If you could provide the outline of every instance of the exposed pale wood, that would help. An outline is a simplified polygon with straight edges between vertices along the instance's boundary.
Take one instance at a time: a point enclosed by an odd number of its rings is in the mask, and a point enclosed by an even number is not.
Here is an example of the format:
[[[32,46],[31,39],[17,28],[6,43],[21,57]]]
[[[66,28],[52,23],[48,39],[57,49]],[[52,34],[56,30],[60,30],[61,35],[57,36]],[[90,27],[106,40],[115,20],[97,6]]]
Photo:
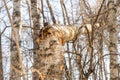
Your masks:
[[[68,27],[70,26],[50,26],[52,27],[47,27],[42,29],[40,33],[41,35],[42,33],[41,34],[42,30],[44,30],[42,31],[46,34],[45,37],[47,34],[47,32],[54,33],[53,35],[57,36],[61,42],[61,43],[63,46],[65,42],[70,41],[75,39],[78,32],[78,28],[74,26]],[[41,38],[38,38],[37,41],[39,42]],[[56,33],[58,34],[55,34]],[[43,35],[43,37],[44,37],[44,36]]]

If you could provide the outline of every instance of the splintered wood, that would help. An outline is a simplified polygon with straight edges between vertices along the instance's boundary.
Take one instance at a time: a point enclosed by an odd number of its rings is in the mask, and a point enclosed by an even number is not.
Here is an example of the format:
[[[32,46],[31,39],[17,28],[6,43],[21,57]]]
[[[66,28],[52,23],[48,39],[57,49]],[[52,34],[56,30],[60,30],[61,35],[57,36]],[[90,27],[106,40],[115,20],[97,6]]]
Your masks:
[[[51,27],[47,27],[40,30],[40,33],[37,39],[36,40],[39,44],[40,42],[40,41],[45,39],[46,38],[48,37],[46,36],[52,35],[53,35],[53,36],[58,38],[61,45],[63,45],[65,42],[73,40],[76,36],[76,35],[78,32],[78,28],[74,27],[75,26],[70,27],[66,26],[53,26]]]

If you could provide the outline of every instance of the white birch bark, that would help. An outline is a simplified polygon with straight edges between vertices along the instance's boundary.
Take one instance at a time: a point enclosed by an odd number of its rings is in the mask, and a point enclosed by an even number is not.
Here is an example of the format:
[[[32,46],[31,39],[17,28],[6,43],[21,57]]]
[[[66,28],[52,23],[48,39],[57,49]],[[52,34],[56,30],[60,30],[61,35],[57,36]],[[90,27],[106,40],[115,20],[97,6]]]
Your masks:
[[[10,80],[17,80],[15,79],[20,80],[21,78],[21,74],[23,79],[24,80],[25,80],[23,68],[22,58],[21,45],[20,47],[21,43],[20,39],[21,33],[22,23],[21,12],[22,4],[22,0],[14,0],[13,3],[14,7],[13,5],[13,17],[12,15],[13,20],[9,22],[11,22],[12,30],[12,32],[11,37],[12,35],[11,48],[11,69]]]
[[[33,30],[32,31],[33,37],[33,41],[34,45],[33,43],[33,48],[36,49],[38,48],[38,45],[35,41],[35,39],[39,33],[39,31],[41,27],[41,21],[40,12],[38,10],[38,0],[30,0],[31,4],[31,13],[30,11],[31,17],[31,26]],[[36,52],[34,52],[33,56],[34,54],[33,59],[34,59],[33,68],[39,70],[40,64],[40,58],[39,60],[40,57],[38,53]],[[38,74],[35,72],[33,72],[33,80],[39,80],[39,74]]]
[[[108,0],[108,8],[111,9],[108,13],[108,22],[109,34],[110,42],[109,46],[110,58],[110,80],[118,80],[118,74],[117,61],[118,57],[117,56],[117,50],[116,39],[117,39],[116,36],[117,38],[115,26],[116,26],[116,20],[115,22],[116,18],[115,16],[116,14],[116,10],[114,4],[115,6],[114,1],[115,0]]]

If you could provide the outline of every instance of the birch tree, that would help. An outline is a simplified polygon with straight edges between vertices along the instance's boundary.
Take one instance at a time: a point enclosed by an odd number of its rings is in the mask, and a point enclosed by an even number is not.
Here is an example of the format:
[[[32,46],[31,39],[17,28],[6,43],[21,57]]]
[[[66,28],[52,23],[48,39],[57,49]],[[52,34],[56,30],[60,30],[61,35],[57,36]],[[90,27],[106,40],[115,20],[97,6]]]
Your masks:
[[[110,9],[108,13],[108,22],[109,34],[110,42],[109,46],[110,58],[110,80],[117,80],[118,79],[118,75],[117,62],[118,59],[117,54],[117,49],[116,40],[117,40],[116,36],[117,38],[116,33],[116,16],[115,18],[116,14],[116,11],[115,4],[114,0],[108,0],[108,8]]]
[[[9,18],[10,24],[12,30],[11,37],[13,38],[9,38],[11,41],[11,61],[10,68],[11,66],[10,76],[10,80],[25,80],[25,76],[27,79],[38,80],[89,80],[87,79],[96,80],[104,80],[102,79],[108,80],[109,76],[109,71],[106,66],[107,65],[110,59],[110,76],[111,80],[117,80],[119,75],[117,60],[120,57],[117,57],[117,53],[116,34],[116,9],[119,9],[115,6],[118,6],[120,1],[118,0],[108,0],[108,5],[106,5],[107,1],[105,0],[92,0],[91,1],[87,0],[52,0],[54,1],[48,0],[27,0],[29,15],[29,17],[24,16],[22,17],[21,14],[21,5],[23,5],[22,8],[27,9],[26,4],[24,1],[22,4],[22,0],[14,0],[10,2],[13,2],[13,7],[10,8],[10,5],[3,4],[0,8],[0,11],[4,11],[1,9],[5,7]],[[28,22],[28,24],[24,29],[29,26],[29,20],[30,22],[30,27],[28,31],[24,30],[24,32],[26,31],[29,35],[31,37],[30,39],[25,39],[26,44],[22,44],[23,54],[25,53],[25,58],[24,56],[22,60],[21,43],[21,39],[20,41],[22,23]],[[109,48],[109,49],[110,55],[109,53],[104,51],[104,47],[110,43]],[[11,8],[13,9],[12,20],[11,18],[9,10],[11,10]],[[5,18],[1,17],[5,14],[1,14],[0,18],[7,21],[4,22],[8,23],[5,16]],[[100,3],[95,5],[93,4],[91,5],[92,1],[94,2],[93,3],[99,2]],[[61,22],[60,21],[58,26],[57,22],[57,18],[59,18]],[[44,27],[41,27],[41,20],[43,20],[43,23]],[[51,23],[45,21],[49,20],[53,22],[53,24],[49,24]],[[0,69],[2,72],[2,65],[0,62]],[[109,30],[109,35],[106,35],[105,30],[108,34],[107,30]],[[5,78],[7,74],[3,74],[4,78]],[[8,2],[5,1],[3,2],[9,4],[9,0]],[[22,43],[24,43],[24,39],[22,39]],[[22,62],[24,62],[25,68],[24,67]],[[30,28],[32,32],[32,36],[31,34],[30,30]],[[22,37],[26,37],[26,35],[22,36]],[[31,40],[31,39],[32,38],[33,42],[33,44]],[[50,12],[50,17],[48,16],[49,14]],[[23,18],[23,22],[21,18],[21,17]],[[31,41],[29,44],[29,40],[30,40]],[[67,7],[70,6],[71,4],[71,7]],[[1,23],[0,28],[2,25]],[[3,69],[5,69],[4,66]],[[60,5],[57,4],[59,3]],[[91,7],[94,6],[96,7]],[[25,47],[28,46],[30,47]],[[1,53],[0,56],[1,58]],[[29,55],[29,60],[28,58]],[[25,70],[26,72],[23,71]],[[1,80],[1,76],[0,79]]]
[[[70,22],[67,10],[65,5],[64,0],[60,0],[62,11],[64,11],[66,16],[66,19],[68,23],[69,26],[70,24]],[[65,18],[64,14],[63,12],[63,17]],[[65,19],[64,18],[64,23],[65,23]]]
[[[2,35],[1,34],[2,34],[0,29],[0,79],[1,80],[3,80],[3,70],[2,59],[3,59],[2,56],[2,45],[1,42],[2,44],[1,38],[2,40]]]
[[[35,41],[36,38],[39,33],[39,31],[41,27],[41,22],[40,24],[41,19],[39,10],[38,9],[38,0],[31,0],[31,17],[32,21],[31,19],[32,23],[31,26],[33,30],[32,29],[33,39],[33,44],[34,42],[33,48],[36,49],[38,48],[38,45]],[[33,56],[34,54],[33,59],[34,59],[33,68],[37,70],[38,72],[40,68],[40,56],[38,52],[34,51],[34,52]],[[33,72],[33,80],[39,80],[39,74],[38,76],[37,72]]]
[[[12,32],[11,37],[12,35],[11,44],[11,69],[10,80],[20,80],[21,78],[21,74],[23,76],[23,80],[25,80],[23,68],[22,59],[22,55],[20,45],[21,44],[20,41],[21,31],[20,30],[22,26],[21,19],[21,14],[22,0],[14,0],[13,3],[14,6],[13,11],[13,20],[12,20],[6,4],[5,0],[4,1],[5,7],[8,14],[8,18],[9,18],[12,29]]]
[[[46,0],[46,2],[48,6],[50,12],[51,18],[53,22],[53,24],[56,24],[56,21],[53,10],[49,1],[50,0]]]

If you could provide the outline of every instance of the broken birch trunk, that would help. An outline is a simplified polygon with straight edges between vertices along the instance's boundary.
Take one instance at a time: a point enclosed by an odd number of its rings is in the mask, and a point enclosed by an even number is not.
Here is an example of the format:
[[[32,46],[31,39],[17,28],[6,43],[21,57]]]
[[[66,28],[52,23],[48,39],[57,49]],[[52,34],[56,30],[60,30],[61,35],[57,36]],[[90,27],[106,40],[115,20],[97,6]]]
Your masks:
[[[39,59],[39,63],[40,63],[38,71],[35,71],[39,74],[40,80],[62,80],[64,71],[64,50],[63,46],[65,42],[75,40],[77,36],[77,34],[79,34],[78,30],[80,30],[76,27],[72,26],[71,27],[67,26],[45,26],[45,27],[41,29],[39,35],[36,39],[37,44],[38,42],[39,47],[40,48],[36,50],[36,53],[39,53],[40,58]],[[81,29],[82,31],[83,29],[85,33],[85,29],[87,28],[88,32],[90,30],[91,32],[91,26],[88,26],[86,25],[86,28],[82,28]],[[82,33],[84,32],[80,31],[80,33]]]
[[[36,52],[41,56],[39,62],[40,60],[40,64],[41,64],[39,68],[40,75],[38,76],[40,76],[40,80],[62,80],[63,77],[62,76],[64,72],[64,50],[63,46],[66,41],[69,41],[74,39],[77,33],[77,28],[75,27],[65,27],[54,26],[50,27],[45,27],[42,29],[41,30],[39,35],[37,39],[36,40],[39,45],[39,49],[38,50],[36,50],[40,52]]]

